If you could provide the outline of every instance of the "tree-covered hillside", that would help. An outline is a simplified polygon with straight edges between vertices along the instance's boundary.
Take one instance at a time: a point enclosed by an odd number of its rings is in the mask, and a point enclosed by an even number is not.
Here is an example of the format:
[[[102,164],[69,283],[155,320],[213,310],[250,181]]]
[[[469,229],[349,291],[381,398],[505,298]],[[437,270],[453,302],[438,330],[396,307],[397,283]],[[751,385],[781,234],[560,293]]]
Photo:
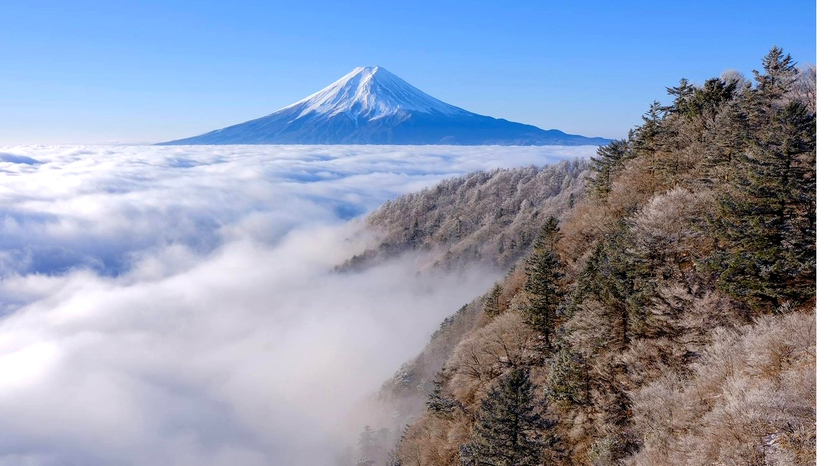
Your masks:
[[[384,389],[385,396],[412,399],[411,392],[429,392],[421,415],[409,425],[388,460],[394,465],[681,464],[809,464],[815,463],[815,286],[816,182],[815,69],[797,69],[794,62],[778,48],[771,49],[751,82],[735,72],[693,86],[685,80],[668,89],[674,100],[665,105],[655,102],[628,138],[603,147],[592,161],[587,197],[575,201],[573,209],[539,218],[529,254],[491,292],[465,307],[438,329],[424,354],[405,367]],[[405,234],[415,242],[424,217],[385,207],[381,218],[410,217],[414,223]],[[482,244],[499,246],[497,225],[490,222]],[[441,368],[425,375],[424,355],[431,355],[429,367],[441,360]],[[512,209],[516,206],[492,202],[492,210]],[[472,234],[462,251],[475,248]],[[466,225],[480,225],[472,216]]]
[[[345,270],[365,268],[401,253],[417,251],[425,257],[426,266],[457,269],[476,263],[508,269],[524,255],[547,217],[565,215],[583,195],[589,167],[585,160],[573,160],[543,167],[530,167],[479,172],[443,181],[434,187],[387,202],[368,217],[366,223],[368,228],[380,234],[383,238],[378,246],[352,258],[338,269]]]

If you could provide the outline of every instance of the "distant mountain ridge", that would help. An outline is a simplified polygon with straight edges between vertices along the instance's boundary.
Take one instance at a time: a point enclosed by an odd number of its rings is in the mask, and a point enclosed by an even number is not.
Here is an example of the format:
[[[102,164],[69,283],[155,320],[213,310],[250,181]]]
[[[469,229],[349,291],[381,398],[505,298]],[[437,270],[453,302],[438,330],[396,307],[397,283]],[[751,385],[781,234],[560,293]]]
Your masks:
[[[608,139],[568,134],[558,130],[546,130],[533,126],[476,114],[441,101],[421,91],[384,68],[375,67],[359,67],[320,91],[266,116],[193,137],[167,142],[161,144],[390,144],[411,145],[434,144],[478,145],[603,145],[609,143]]]

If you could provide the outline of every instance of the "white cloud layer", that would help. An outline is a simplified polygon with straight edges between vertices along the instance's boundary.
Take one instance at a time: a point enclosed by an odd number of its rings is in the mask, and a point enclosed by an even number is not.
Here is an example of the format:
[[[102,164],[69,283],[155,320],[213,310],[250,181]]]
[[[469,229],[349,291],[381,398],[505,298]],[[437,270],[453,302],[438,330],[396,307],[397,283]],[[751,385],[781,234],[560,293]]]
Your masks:
[[[0,465],[327,465],[337,437],[336,426],[355,403],[422,346],[439,321],[488,287],[495,276],[487,271],[471,271],[463,276],[414,276],[417,261],[409,257],[359,274],[331,274],[331,267],[361,250],[361,240],[350,239],[358,225],[347,221],[396,196],[469,171],[555,162],[561,158],[592,155],[594,147],[495,147],[271,146],[155,147],[151,146],[37,147],[0,147],[0,433]]]

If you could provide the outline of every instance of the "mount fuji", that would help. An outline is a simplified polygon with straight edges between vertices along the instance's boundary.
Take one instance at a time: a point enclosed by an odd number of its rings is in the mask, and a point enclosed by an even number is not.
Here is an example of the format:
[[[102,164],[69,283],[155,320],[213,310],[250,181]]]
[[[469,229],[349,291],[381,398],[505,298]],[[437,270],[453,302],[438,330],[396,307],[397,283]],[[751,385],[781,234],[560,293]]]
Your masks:
[[[376,67],[359,67],[320,91],[266,116],[189,138],[167,142],[161,144],[388,144],[409,145],[432,144],[477,145],[601,145],[609,143],[608,139],[568,134],[558,130],[544,130],[537,127],[473,113],[439,100],[425,93],[383,68]]]

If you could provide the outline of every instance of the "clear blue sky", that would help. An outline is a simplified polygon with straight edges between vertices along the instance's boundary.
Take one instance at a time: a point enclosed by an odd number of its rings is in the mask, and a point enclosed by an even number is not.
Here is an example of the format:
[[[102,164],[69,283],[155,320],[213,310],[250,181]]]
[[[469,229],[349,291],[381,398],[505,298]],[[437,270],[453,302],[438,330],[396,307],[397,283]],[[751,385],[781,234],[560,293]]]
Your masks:
[[[665,98],[664,88],[685,77],[697,83],[731,68],[750,74],[773,43],[780,45],[799,62],[816,64],[816,3],[812,1],[699,1],[695,2],[627,1],[410,1],[226,1],[75,1],[3,0],[0,11],[0,145],[42,143],[155,142],[189,136],[264,115],[313,93],[358,66],[379,64],[433,96],[475,112],[591,136],[622,137],[654,99]]]

